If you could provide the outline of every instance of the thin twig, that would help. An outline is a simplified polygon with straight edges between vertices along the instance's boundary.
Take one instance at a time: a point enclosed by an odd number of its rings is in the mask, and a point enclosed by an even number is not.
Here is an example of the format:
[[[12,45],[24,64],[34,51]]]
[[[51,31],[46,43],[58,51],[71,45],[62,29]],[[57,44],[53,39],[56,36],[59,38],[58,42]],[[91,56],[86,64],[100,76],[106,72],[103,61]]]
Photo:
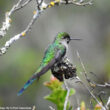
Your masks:
[[[77,76],[76,78],[78,79],[80,83],[84,85],[84,86],[88,91],[95,101],[101,106],[102,110],[106,110],[104,106],[100,103],[96,97],[89,89],[84,83],[85,82],[82,82],[80,78]]]
[[[87,75],[87,72],[83,63],[80,56],[78,51],[76,51],[77,55],[78,58],[81,64],[82,68],[84,72],[84,75],[86,79],[91,86],[92,87],[97,87],[95,86],[100,87],[105,87],[103,88],[107,87],[110,87],[110,84],[105,82],[104,84],[98,84],[90,80]],[[89,72],[95,75],[96,76],[93,72]]]
[[[16,11],[22,8],[32,1],[33,0],[28,0],[22,4],[20,4],[22,5],[18,7],[17,6]]]
[[[39,10],[40,8],[40,7],[43,2],[43,0],[40,0],[40,3],[39,0],[36,0],[37,6]]]
[[[32,110],[36,110],[36,106],[34,105],[32,108]]]
[[[70,92],[70,90],[68,86],[64,77],[63,76],[64,82],[64,84],[67,91],[67,94],[65,99],[64,108],[63,110],[67,110],[66,109],[68,103],[68,100]]]
[[[78,51],[76,51],[77,56],[82,67],[85,78],[88,82],[90,85],[91,82],[87,75],[87,72],[83,63],[80,56]]]
[[[108,100],[105,106],[107,110],[109,110],[110,108],[109,109],[110,103],[110,95],[108,99]]]
[[[84,0],[83,1],[83,2],[78,1],[80,2],[76,2],[76,0],[68,0],[68,4],[73,4],[77,6],[81,6],[92,5],[93,4],[92,1],[94,0],[89,0],[88,2],[84,2]],[[67,1],[62,1],[60,2],[65,4],[66,2]]]
[[[102,95],[105,95],[107,93],[104,91],[100,91],[97,95],[102,103],[103,105],[104,106],[105,106],[104,101],[102,99]]]
[[[103,87],[105,88],[108,87],[106,88],[110,87],[110,83],[105,82],[104,84],[98,84],[94,82],[94,84],[98,87]],[[91,72],[90,73],[96,77],[97,77],[98,80],[99,78],[95,73]],[[102,83],[103,83],[103,82],[102,81]]]
[[[80,56],[78,51],[76,51],[77,56],[79,60],[84,71],[84,74],[87,79],[87,72],[83,63]]]
[[[56,110],[51,106],[49,106],[50,110]]]
[[[13,12],[15,12],[23,0],[20,0],[16,3],[18,4],[15,4],[9,12],[6,12],[5,17],[5,21],[3,23],[1,28],[0,29],[0,38],[4,37],[6,33],[6,32],[9,28],[11,25],[11,18],[10,18]],[[19,7],[19,9],[20,9],[20,8]]]
[[[110,87],[110,84],[108,83],[104,83],[106,84],[96,84],[96,86],[101,87]]]
[[[17,4],[13,6],[11,10],[9,12],[9,17],[15,10],[16,12],[16,10],[22,2],[24,0],[19,0]]]
[[[77,108],[74,110],[80,110],[80,106],[79,99],[76,97],[79,97],[75,95],[75,97],[77,104]]]

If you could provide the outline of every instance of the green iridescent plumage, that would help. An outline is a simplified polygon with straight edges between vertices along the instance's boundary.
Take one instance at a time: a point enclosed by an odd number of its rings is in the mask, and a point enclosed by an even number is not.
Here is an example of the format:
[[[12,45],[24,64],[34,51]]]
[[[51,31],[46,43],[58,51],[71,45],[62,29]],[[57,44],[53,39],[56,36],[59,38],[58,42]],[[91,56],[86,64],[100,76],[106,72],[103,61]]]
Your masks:
[[[65,44],[67,44],[67,43],[70,39],[69,35],[67,34],[69,33],[63,32],[59,33],[58,34],[55,38],[52,44],[51,43],[45,52],[43,59],[39,67],[33,76],[28,80],[24,86],[18,93],[18,95],[21,95],[26,88],[30,85],[37,79],[42,75],[48,71],[54,64],[60,61],[61,61],[64,56],[66,52],[66,48]]]

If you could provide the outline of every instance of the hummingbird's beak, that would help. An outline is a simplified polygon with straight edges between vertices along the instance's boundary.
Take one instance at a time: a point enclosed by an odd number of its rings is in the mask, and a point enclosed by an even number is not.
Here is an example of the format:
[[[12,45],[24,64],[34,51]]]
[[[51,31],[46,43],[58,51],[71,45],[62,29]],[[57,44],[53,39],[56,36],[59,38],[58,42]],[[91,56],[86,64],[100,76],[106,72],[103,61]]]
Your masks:
[[[70,38],[70,40],[81,40],[83,39],[77,38]]]

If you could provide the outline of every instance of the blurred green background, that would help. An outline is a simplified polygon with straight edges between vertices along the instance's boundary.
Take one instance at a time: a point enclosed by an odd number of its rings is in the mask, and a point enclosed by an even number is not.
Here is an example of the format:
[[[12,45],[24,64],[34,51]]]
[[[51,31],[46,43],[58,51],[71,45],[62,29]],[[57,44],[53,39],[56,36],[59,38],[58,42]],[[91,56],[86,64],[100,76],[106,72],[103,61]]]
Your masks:
[[[49,93],[48,89],[43,86],[43,82],[50,80],[50,72],[46,73],[39,81],[35,83],[30,87],[27,90],[23,95],[18,97],[17,94],[18,91],[28,79],[36,70],[40,63],[43,56],[43,51],[44,53],[46,47],[51,43],[53,39],[58,32],[66,31],[74,38],[78,37],[84,39],[81,41],[75,41],[71,42],[69,48],[68,55],[71,60],[71,62],[79,68],[79,63],[78,59],[76,55],[76,50],[78,50],[83,61],[86,66],[87,70],[95,73],[101,78],[100,82],[106,81],[110,81],[110,0],[94,0],[94,4],[91,6],[82,7],[84,6],[67,5],[63,5],[49,9],[48,9],[42,14],[34,25],[31,31],[27,36],[14,43],[5,55],[0,56],[0,106],[31,106],[36,105],[39,110],[44,110],[42,109],[48,110],[51,103],[42,98]],[[7,34],[4,38],[0,39],[0,47],[2,47],[5,42],[10,38],[16,34],[20,33],[27,26],[33,15],[33,12],[36,8],[36,4],[34,0],[24,8],[16,12],[12,16],[12,25]],[[0,28],[5,17],[5,12],[11,9],[11,7],[19,0],[0,0]],[[84,88],[77,84],[76,90],[78,95],[79,100],[86,100],[88,96]],[[75,96],[73,99],[73,106]]]

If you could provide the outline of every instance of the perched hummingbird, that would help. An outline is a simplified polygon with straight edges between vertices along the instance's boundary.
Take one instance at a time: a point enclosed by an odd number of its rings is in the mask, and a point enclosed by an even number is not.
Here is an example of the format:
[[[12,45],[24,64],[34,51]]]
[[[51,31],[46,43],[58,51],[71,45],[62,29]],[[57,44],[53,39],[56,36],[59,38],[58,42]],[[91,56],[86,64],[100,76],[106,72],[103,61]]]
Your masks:
[[[72,39],[69,35],[69,34],[65,32],[60,32],[62,33],[58,33],[58,34],[55,38],[54,40],[49,46],[45,52],[44,55],[43,59],[39,67],[35,73],[26,83],[23,88],[19,91],[17,95],[19,96],[20,95],[24,92],[25,89],[27,89],[27,87],[31,85],[35,80],[41,78],[39,77],[48,71],[48,70],[52,68],[52,66],[53,66],[57,63],[61,61],[62,61],[62,60],[66,54],[68,47],[69,42],[72,40],[80,40],[78,39]]]

